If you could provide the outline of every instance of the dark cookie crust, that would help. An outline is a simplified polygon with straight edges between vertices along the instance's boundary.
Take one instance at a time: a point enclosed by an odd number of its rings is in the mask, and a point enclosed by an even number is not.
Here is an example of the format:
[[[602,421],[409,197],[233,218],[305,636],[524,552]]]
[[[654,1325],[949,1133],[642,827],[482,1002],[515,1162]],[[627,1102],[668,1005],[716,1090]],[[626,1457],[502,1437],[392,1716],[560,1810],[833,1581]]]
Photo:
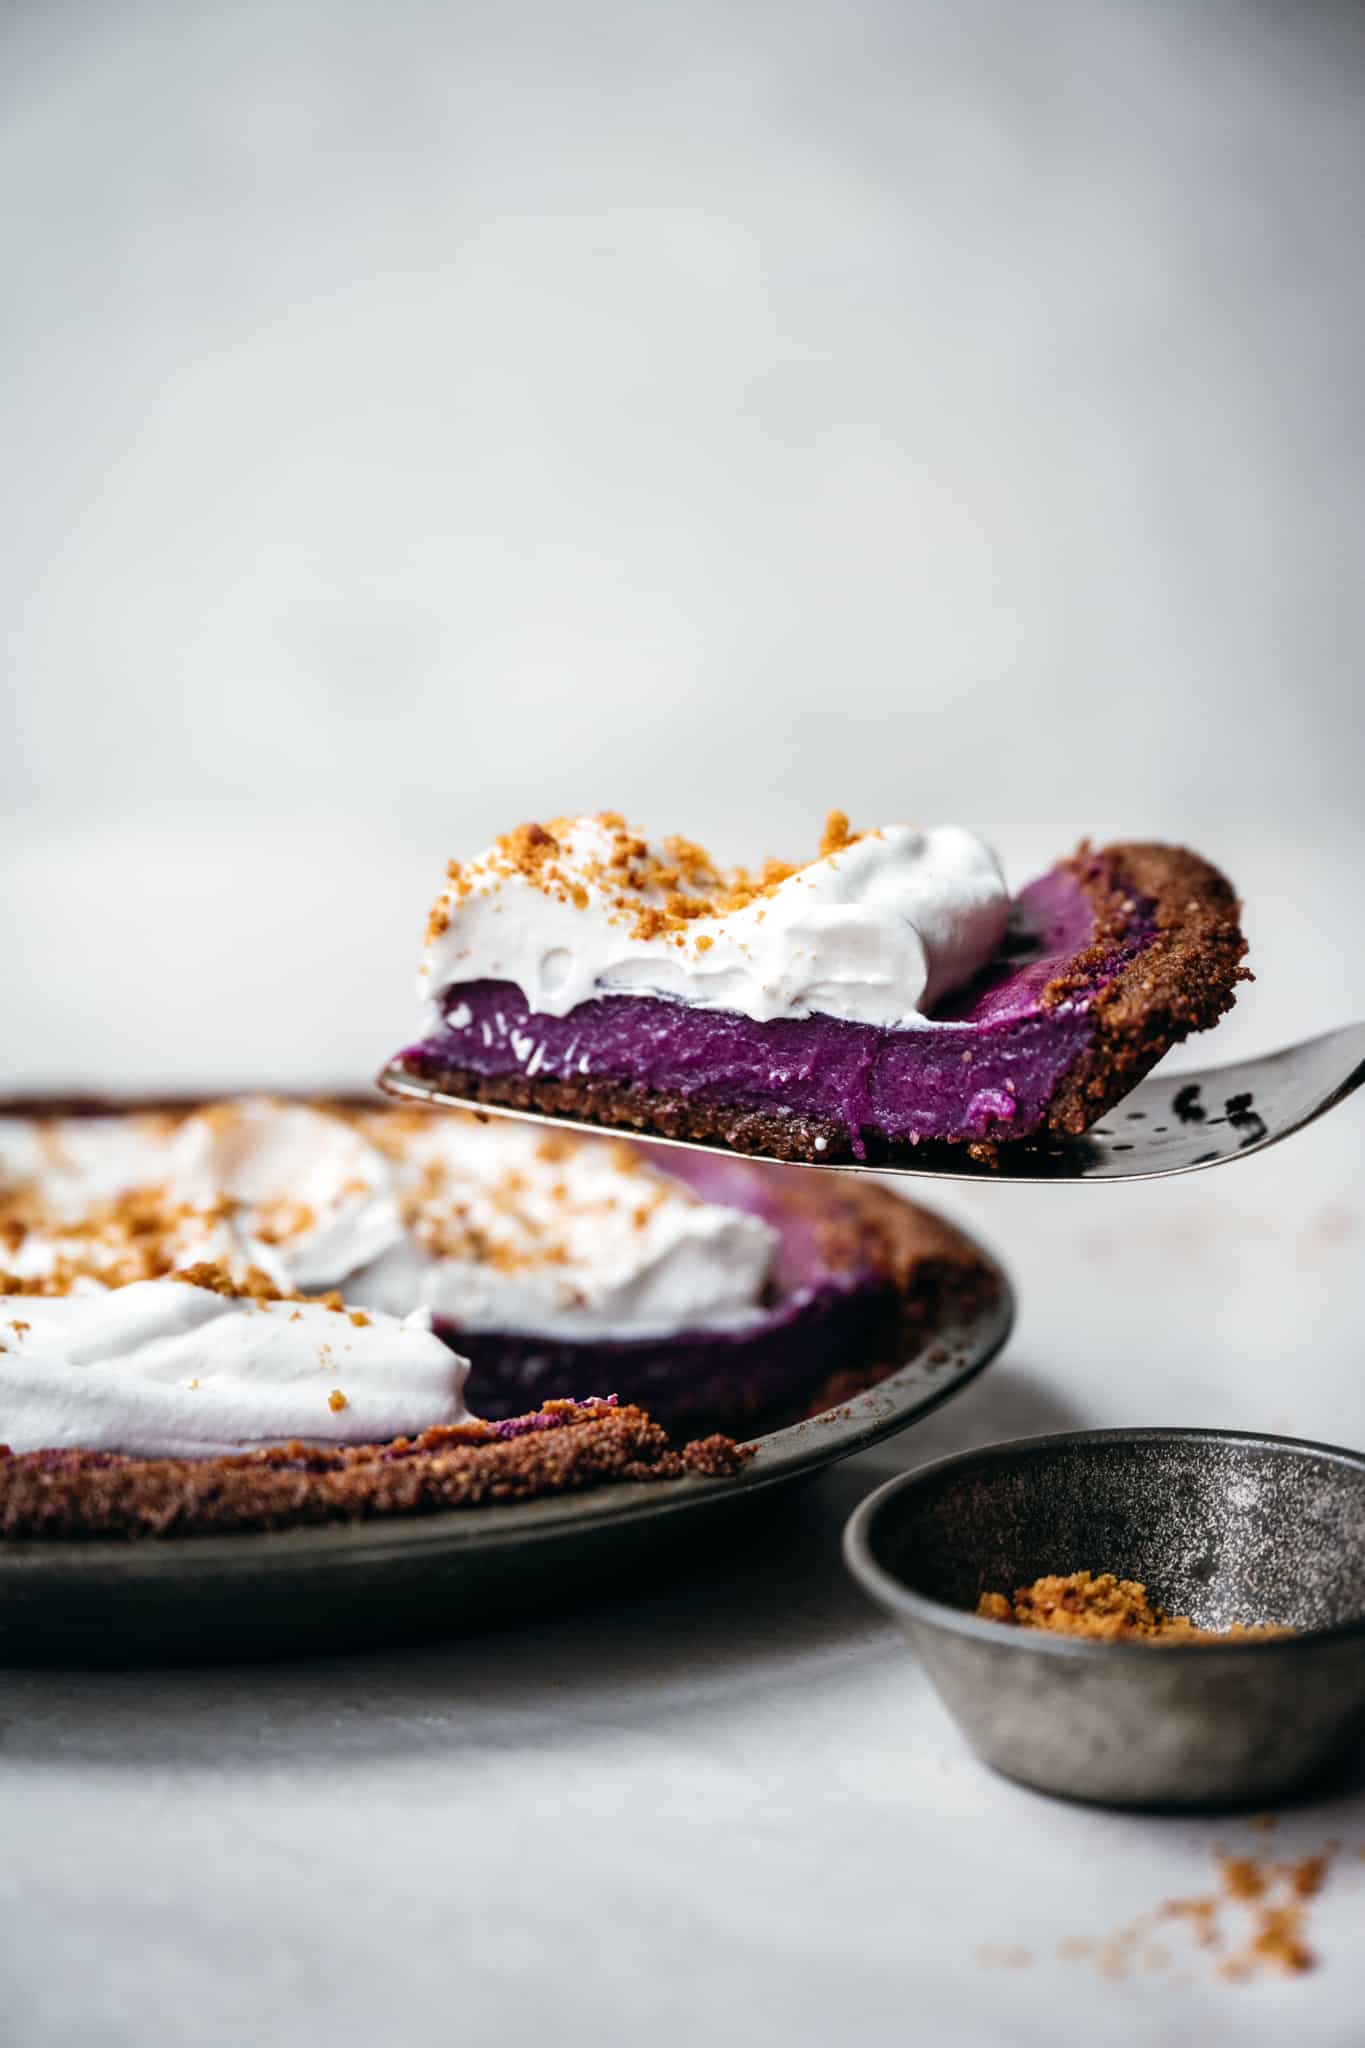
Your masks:
[[[1251,977],[1239,964],[1246,951],[1237,899],[1223,874],[1188,849],[1133,841],[1093,851],[1085,843],[1065,866],[1094,906],[1097,927],[1092,944],[1046,990],[1049,1007],[1090,988],[1136,923],[1155,919],[1156,938],[1092,1000],[1096,1036],[1065,1076],[1048,1110],[1047,1130],[1077,1137],[1129,1091],[1174,1044],[1216,1022],[1233,1004],[1237,982]],[[803,1163],[830,1163],[854,1157],[848,1130],[831,1119],[702,1102],[597,1075],[570,1081],[515,1072],[494,1076],[422,1063],[421,1079],[465,1101],[728,1148],[741,1153]],[[912,1160],[925,1166],[963,1141],[913,1147],[866,1135],[866,1165]],[[990,1163],[1002,1144],[1027,1144],[1026,1137],[967,1144],[971,1156]]]
[[[464,1424],[385,1444],[319,1450],[296,1442],[227,1459],[136,1459],[82,1451],[0,1452],[0,1537],[38,1539],[161,1537],[263,1531],[493,1505],[591,1489],[622,1480],[671,1481],[687,1476],[728,1476],[740,1470],[753,1451],[718,1435],[671,1448],[666,1432],[641,1409],[597,1401],[551,1403],[516,1425]]]
[[[1091,948],[1045,991],[1045,1003],[1055,1005],[1079,988],[1124,939],[1141,902],[1156,925],[1156,936],[1135,959],[1123,966],[1091,1005],[1096,1027],[1094,1038],[1065,1076],[1048,1110],[1049,1130],[1077,1137],[1131,1090],[1171,1047],[1198,1030],[1210,1028],[1234,1005],[1237,984],[1252,977],[1241,964],[1248,947],[1240,927],[1240,903],[1222,872],[1187,849],[1156,843],[1117,843],[1094,852],[1084,844],[1067,866],[1096,911],[1096,936]]]
[[[648,1089],[644,1084],[591,1075],[572,1082],[551,1078],[528,1079],[521,1071],[487,1077],[467,1069],[442,1067],[423,1061],[421,1079],[463,1101],[532,1112],[598,1128],[611,1128],[724,1147],[737,1152],[785,1161],[810,1163],[853,1157],[846,1128],[832,1119],[761,1111],[693,1100]]]

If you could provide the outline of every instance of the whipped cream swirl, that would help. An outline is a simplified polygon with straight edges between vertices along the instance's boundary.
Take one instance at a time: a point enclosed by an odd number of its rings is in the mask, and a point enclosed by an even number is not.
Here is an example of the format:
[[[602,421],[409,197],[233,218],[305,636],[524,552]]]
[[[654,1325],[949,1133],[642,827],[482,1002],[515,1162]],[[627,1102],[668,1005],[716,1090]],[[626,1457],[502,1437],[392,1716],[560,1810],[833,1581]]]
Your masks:
[[[561,821],[500,841],[473,862],[452,866],[430,923],[419,992],[436,1002],[460,983],[486,979],[513,983],[536,1012],[561,1017],[595,996],[654,995],[764,1021],[820,1014],[886,1028],[929,1028],[927,1012],[991,960],[1010,916],[1008,890],[995,855],[963,828],[892,825],[856,837],[836,832],[817,860],[758,879],[720,876],[700,850],[672,840],[652,845],[606,814]]]
[[[575,1140],[509,1122],[417,1115],[406,1119],[393,1168],[405,1227],[401,1244],[345,1281],[346,1298],[397,1311],[422,1304],[459,1330],[587,1340],[636,1339],[687,1330],[739,1330],[757,1321],[777,1242],[775,1230],[756,1216],[700,1200],[620,1142]]]
[[[223,1264],[241,1277],[254,1267],[282,1292],[325,1291],[402,1240],[403,1230],[389,1164],[349,1119],[297,1104],[260,1097],[211,1106],[187,1117],[0,1119],[0,1227],[9,1219],[22,1226],[0,1250],[0,1266],[28,1281],[66,1273],[76,1290],[121,1284],[206,1260]]]
[[[469,1365],[431,1332],[429,1315],[353,1317],[318,1303],[250,1300],[172,1278],[68,1297],[0,1297],[0,1435],[13,1451],[74,1446],[149,1456],[210,1456],[296,1439],[318,1443],[374,1442],[468,1419],[462,1396]]]

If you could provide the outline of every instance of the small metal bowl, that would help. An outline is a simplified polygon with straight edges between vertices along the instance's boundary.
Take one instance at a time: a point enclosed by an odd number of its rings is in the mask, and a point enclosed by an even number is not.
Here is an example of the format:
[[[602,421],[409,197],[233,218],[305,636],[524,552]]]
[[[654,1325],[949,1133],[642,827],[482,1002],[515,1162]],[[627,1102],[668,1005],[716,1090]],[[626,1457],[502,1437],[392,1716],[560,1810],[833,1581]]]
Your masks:
[[[888,1481],[857,1508],[845,1531],[845,1560],[866,1591],[899,1621],[974,1750],[1002,1774],[1051,1793],[1113,1805],[1205,1808],[1267,1803],[1331,1767],[1365,1723],[1365,1455],[1313,1442],[1212,1430],[1084,1431],[1020,1440],[945,1459]],[[1222,1645],[1110,1643],[1003,1625],[972,1613],[983,1590],[1008,1592],[1043,1575],[1084,1569],[1140,1580],[1163,1606],[1207,1628],[1271,1621],[1301,1632],[1291,1637]]]

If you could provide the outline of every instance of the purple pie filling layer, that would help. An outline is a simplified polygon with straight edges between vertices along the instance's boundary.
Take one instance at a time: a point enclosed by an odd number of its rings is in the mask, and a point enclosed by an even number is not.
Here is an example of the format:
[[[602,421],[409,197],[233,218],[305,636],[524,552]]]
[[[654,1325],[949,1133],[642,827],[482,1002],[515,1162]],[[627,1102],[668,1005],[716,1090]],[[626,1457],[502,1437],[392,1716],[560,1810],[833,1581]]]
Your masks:
[[[768,1311],[755,1326],[734,1332],[682,1332],[662,1338],[580,1343],[498,1333],[465,1333],[453,1324],[436,1324],[440,1335],[471,1361],[466,1396],[470,1411],[489,1421],[514,1416],[545,1400],[615,1394],[623,1402],[640,1405],[665,1425],[734,1425],[745,1418],[802,1408],[842,1364],[871,1363],[894,1330],[895,1301],[867,1275],[861,1285],[842,1279],[797,1292]]]
[[[583,1003],[562,1019],[532,1012],[518,988],[508,983],[475,981],[454,985],[443,994],[444,1026],[399,1056],[411,1071],[434,1078],[451,1070],[570,1083],[597,1078],[683,1100],[777,1114],[794,1111],[844,1128],[856,1155],[864,1157],[867,1140],[903,1142],[1017,1139],[1038,1130],[1061,1080],[1094,1036],[1090,1000],[1156,936],[1154,907],[1138,901],[1123,940],[1094,972],[1088,991],[1044,1009],[1043,991],[1092,944],[1095,922],[1090,901],[1070,873],[1057,868],[1020,893],[1002,956],[969,987],[940,1008],[929,1028],[887,1029],[820,1016],[765,1022],[652,997],[610,996]]]
[[[456,1322],[437,1322],[438,1333],[471,1361],[467,1397],[471,1412],[490,1420],[517,1416],[547,1400],[612,1394],[645,1407],[663,1424],[728,1423],[798,1410],[811,1400],[836,1371],[894,1359],[902,1306],[900,1297],[869,1260],[836,1266],[821,1249],[814,1216],[778,1199],[765,1172],[742,1161],[694,1153],[666,1166],[703,1199],[756,1213],[775,1228],[778,1239],[768,1305],[753,1322],[732,1331],[687,1331],[632,1340],[575,1342],[499,1332],[466,1332]]]

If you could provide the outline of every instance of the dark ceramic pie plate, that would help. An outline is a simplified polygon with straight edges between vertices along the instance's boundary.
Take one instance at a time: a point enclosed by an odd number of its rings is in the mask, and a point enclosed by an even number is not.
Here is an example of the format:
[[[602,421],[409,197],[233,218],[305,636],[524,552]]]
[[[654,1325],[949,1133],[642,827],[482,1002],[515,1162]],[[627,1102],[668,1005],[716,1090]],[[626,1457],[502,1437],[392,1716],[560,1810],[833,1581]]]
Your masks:
[[[931,1333],[918,1355],[885,1380],[823,1414],[756,1438],[756,1456],[735,1477],[612,1485],[592,1492],[523,1504],[283,1532],[123,1542],[0,1542],[0,1664],[118,1665],[191,1663],[321,1653],[458,1632],[471,1625],[496,1625],[570,1600],[617,1595],[664,1575],[678,1549],[731,1541],[740,1518],[771,1493],[905,1428],[962,1389],[999,1352],[1012,1326],[1013,1296],[1005,1273],[982,1253],[999,1284],[995,1299]]]

